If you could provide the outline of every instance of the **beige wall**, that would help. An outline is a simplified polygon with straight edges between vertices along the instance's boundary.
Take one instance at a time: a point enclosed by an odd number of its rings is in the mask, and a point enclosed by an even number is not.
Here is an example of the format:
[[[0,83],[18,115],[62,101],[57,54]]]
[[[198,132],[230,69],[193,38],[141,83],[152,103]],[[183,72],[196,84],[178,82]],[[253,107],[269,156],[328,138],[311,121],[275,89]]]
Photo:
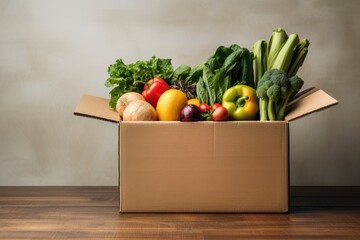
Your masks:
[[[316,86],[320,87],[339,100],[340,104],[335,107],[292,122],[290,129],[291,185],[360,185],[360,129],[357,123],[360,118],[359,97],[360,82],[359,59],[360,2],[356,0],[258,1],[215,1],[187,1],[179,0],[165,1],[46,1],[13,1],[0,0],[0,185],[117,185],[117,124],[72,116],[72,112],[80,96],[84,93],[108,97],[108,89],[104,87],[108,65],[121,57],[127,62],[148,58],[153,55],[172,58],[174,65],[185,64],[194,65],[206,58],[220,45],[235,43],[250,48],[255,41],[261,38],[268,39],[272,29],[279,26],[285,28],[290,33],[295,32],[311,41],[310,51],[305,63],[299,74],[306,82],[305,87]]]

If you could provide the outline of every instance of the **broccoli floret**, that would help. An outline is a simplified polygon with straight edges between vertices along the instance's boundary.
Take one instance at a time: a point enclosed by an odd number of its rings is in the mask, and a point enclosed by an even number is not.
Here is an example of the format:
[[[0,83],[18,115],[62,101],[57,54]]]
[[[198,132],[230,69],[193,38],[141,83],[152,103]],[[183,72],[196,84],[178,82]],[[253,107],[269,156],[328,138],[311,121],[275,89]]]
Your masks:
[[[280,107],[277,114],[277,120],[282,120],[284,119],[286,107],[289,100],[292,97],[297,93],[299,92],[299,91],[302,87],[304,83],[304,82],[301,78],[297,76],[292,76],[294,77],[289,78],[290,87],[287,92],[287,93],[282,96],[282,101],[281,99]]]
[[[271,69],[273,70],[266,71],[262,77],[259,81],[258,83],[258,87],[262,85],[264,82],[269,81],[271,80],[280,78],[280,79],[284,77],[284,73],[286,78],[286,73],[283,72],[283,71],[276,69]]]
[[[259,80],[258,85],[256,92],[259,99],[260,109],[260,120],[264,121],[269,120],[283,120],[285,111],[289,98],[299,91],[303,85],[303,81],[299,77],[295,76],[290,78],[288,78],[285,72],[277,69],[273,69],[264,73],[263,77]]]
[[[267,93],[266,91],[269,100],[268,101],[267,112],[269,119],[273,121],[276,120],[276,116],[275,105],[277,101],[281,98],[281,88],[279,85],[275,84],[273,84],[269,89],[268,87]]]
[[[294,76],[290,78],[289,78],[292,90],[292,93],[290,94],[290,98],[294,96],[295,96],[295,94],[299,92],[302,87],[304,83],[304,81],[299,77],[295,75],[296,76]]]

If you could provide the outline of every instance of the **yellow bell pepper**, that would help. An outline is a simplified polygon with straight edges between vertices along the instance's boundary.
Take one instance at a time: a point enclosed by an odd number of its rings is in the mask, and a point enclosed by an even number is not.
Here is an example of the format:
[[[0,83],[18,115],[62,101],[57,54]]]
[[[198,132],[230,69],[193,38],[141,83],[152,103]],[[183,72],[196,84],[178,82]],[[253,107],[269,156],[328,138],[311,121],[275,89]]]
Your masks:
[[[232,120],[254,120],[258,113],[259,109],[258,104],[258,100],[255,89],[249,86],[241,84],[232,87],[226,90],[223,96],[222,101],[222,105],[227,109]]]

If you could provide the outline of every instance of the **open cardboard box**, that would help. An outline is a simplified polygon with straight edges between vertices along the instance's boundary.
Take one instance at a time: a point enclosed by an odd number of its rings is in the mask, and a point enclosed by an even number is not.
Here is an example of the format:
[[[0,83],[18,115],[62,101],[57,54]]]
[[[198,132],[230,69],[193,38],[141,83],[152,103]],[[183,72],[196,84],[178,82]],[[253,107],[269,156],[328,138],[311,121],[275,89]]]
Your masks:
[[[107,99],[86,95],[82,96],[73,114],[119,123],[119,176],[120,198],[120,212],[287,212],[289,208],[289,198],[288,194],[289,182],[289,148],[288,144],[289,121],[338,103],[337,101],[320,89],[313,88],[298,95],[288,106],[289,110],[284,121],[267,121],[187,122],[121,122],[117,113],[109,108]]]

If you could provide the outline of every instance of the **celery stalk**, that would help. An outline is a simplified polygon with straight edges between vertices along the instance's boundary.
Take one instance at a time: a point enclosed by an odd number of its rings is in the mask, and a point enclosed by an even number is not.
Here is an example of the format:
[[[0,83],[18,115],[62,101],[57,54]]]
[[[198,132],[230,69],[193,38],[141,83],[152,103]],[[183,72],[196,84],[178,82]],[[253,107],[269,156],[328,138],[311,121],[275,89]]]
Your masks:
[[[290,62],[291,63],[295,48],[299,42],[299,38],[297,34],[291,34],[277,55],[270,69],[277,69],[281,70],[287,73],[290,66]]]
[[[286,32],[281,28],[277,28],[273,30],[273,31],[268,44],[268,51],[267,68],[268,70],[272,69],[272,65],[283,46],[286,42],[288,38],[288,36]]]

